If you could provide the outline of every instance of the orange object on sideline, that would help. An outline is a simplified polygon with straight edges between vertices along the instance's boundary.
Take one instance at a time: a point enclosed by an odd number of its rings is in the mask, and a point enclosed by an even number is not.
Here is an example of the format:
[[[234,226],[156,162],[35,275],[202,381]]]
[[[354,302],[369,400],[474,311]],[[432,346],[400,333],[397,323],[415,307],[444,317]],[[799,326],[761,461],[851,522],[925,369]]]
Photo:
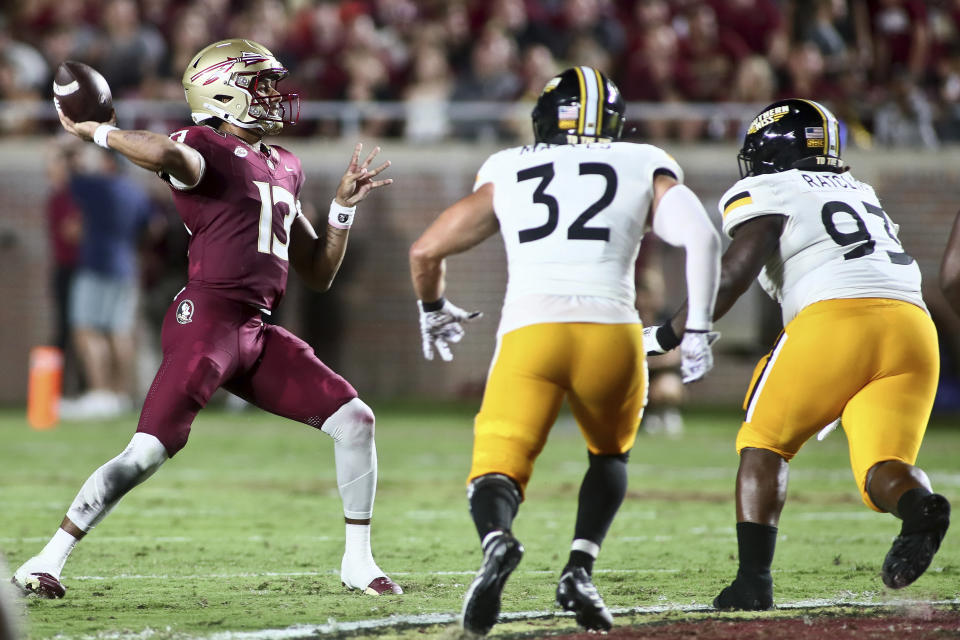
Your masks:
[[[59,348],[48,346],[38,346],[31,349],[29,356],[29,368],[27,410],[27,418],[30,426],[36,429],[49,429],[55,426],[59,418],[58,409],[60,400],[63,369],[63,354]]]

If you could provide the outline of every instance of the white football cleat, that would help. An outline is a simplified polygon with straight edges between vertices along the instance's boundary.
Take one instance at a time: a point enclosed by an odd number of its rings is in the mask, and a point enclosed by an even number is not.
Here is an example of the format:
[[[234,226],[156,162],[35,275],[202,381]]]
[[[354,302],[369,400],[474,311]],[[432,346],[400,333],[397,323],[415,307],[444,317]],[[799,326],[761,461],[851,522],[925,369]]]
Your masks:
[[[341,566],[341,580],[343,585],[351,589],[357,589],[368,595],[376,596],[393,594],[398,595],[404,594],[402,588],[386,575],[371,558],[363,562],[349,561],[345,553]]]
[[[56,599],[64,597],[66,588],[60,581],[59,574],[49,567],[42,566],[36,556],[27,561],[16,571],[11,579],[11,583],[25,595],[32,593],[42,598],[51,599]]]

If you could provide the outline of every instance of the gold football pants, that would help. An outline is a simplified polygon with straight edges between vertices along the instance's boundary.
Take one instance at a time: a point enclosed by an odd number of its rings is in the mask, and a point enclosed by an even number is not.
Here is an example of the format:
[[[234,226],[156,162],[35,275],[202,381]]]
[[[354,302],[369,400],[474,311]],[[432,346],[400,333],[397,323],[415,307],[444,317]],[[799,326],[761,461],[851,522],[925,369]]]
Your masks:
[[[789,461],[809,438],[840,416],[847,436],[852,470],[864,501],[870,508],[879,511],[866,494],[866,478],[868,470],[880,461],[895,460],[914,464],[931,410],[938,382],[939,360],[936,329],[925,311],[907,302],[876,298],[825,300],[804,308],[784,329],[771,352],[758,363],[744,403],[746,415],[736,441],[737,452],[749,446],[774,451]]]
[[[473,460],[468,481],[485,474],[498,473],[514,479],[523,492],[529,480],[535,459],[542,450],[565,395],[591,453],[603,455],[614,455],[628,452],[634,444],[647,391],[647,371],[640,324],[545,323],[527,326],[507,333],[500,338],[487,381],[481,408],[475,420]]]

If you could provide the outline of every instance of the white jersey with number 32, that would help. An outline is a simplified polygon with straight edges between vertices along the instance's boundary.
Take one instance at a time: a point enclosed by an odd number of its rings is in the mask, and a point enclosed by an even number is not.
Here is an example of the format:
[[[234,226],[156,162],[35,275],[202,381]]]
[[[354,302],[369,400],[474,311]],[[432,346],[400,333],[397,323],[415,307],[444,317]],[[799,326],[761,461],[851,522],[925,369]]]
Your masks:
[[[773,214],[785,216],[786,220],[777,252],[766,264],[758,279],[765,291],[782,306],[783,321],[786,325],[801,309],[817,301],[842,298],[889,298],[910,302],[926,310],[921,294],[921,274],[916,261],[904,251],[897,237],[898,227],[883,210],[874,190],[870,185],[855,179],[849,172],[839,173],[795,170],[749,177],[739,181],[721,197],[719,206],[723,219],[723,231],[732,238],[737,226],[753,218]]]
[[[617,142],[564,145],[539,144],[507,149],[494,154],[480,167],[474,189],[492,182],[494,189],[494,207],[507,253],[508,279],[501,332],[536,322],[636,322],[634,268],[640,241],[646,228],[653,195],[653,180],[656,170],[666,170],[682,181],[683,173],[673,158],[655,146],[633,143]]]

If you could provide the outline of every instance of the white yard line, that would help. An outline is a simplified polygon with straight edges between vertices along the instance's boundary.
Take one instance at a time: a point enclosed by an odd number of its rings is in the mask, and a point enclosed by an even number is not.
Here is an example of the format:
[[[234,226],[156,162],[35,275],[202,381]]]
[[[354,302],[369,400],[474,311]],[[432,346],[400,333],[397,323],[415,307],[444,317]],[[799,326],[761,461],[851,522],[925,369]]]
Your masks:
[[[458,618],[457,614],[447,613],[428,613],[413,615],[396,615],[385,618],[345,622],[329,621],[323,624],[297,625],[281,629],[267,629],[251,631],[228,631],[196,636],[147,629],[141,632],[124,634],[115,632],[83,637],[101,640],[149,640],[160,633],[164,638],[175,638],[179,640],[314,640],[330,635],[349,634],[380,629],[420,627],[455,623]],[[926,606],[960,606],[960,599],[917,602],[898,599],[892,601],[815,599],[786,603],[778,603],[777,608],[781,610],[802,610],[829,607],[847,607],[873,609],[886,607],[899,608],[911,604],[922,604]],[[669,612],[692,613],[713,611],[713,607],[703,604],[666,604],[662,605],[610,609],[617,616],[665,613]],[[501,613],[501,622],[507,622],[560,617],[572,617],[572,613],[553,610],[530,611]],[[60,635],[59,640],[69,640],[70,636]]]

